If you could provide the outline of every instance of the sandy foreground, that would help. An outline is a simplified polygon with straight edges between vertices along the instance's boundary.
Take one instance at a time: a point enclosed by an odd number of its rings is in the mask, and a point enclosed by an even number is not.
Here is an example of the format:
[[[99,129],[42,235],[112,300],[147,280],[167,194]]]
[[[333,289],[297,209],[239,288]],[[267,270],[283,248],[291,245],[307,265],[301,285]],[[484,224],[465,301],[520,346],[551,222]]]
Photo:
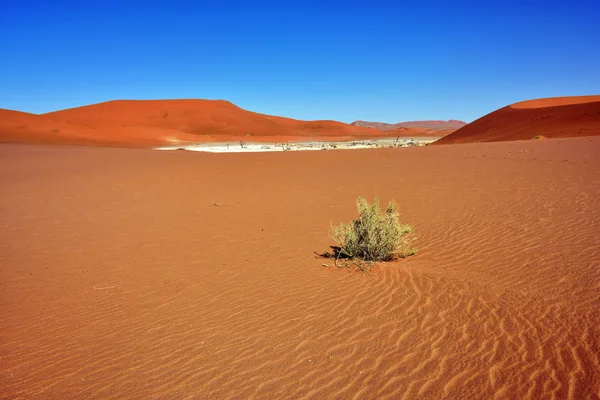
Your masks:
[[[47,399],[112,399],[135,398],[188,399],[369,399],[597,399],[600,387],[600,137],[350,151],[221,154],[52,146],[2,145],[0,153],[0,398]],[[333,244],[326,234],[330,223],[354,219],[357,195],[397,200],[403,222],[413,223],[419,235],[417,256],[376,268],[369,276],[321,265],[330,262],[313,257]]]

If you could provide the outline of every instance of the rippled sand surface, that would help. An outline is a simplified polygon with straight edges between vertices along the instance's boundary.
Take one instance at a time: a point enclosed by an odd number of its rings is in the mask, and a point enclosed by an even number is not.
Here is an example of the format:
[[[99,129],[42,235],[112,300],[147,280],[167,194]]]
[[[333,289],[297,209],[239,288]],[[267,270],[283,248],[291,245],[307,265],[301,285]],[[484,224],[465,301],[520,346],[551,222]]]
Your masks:
[[[0,399],[112,399],[135,398],[221,399],[366,399],[598,399],[600,386],[600,138],[585,138],[337,152],[214,154],[118,149],[0,145]],[[328,223],[354,219],[357,195],[397,200],[403,221],[416,225],[418,255],[378,267],[369,275],[326,266],[312,253],[329,250]]]

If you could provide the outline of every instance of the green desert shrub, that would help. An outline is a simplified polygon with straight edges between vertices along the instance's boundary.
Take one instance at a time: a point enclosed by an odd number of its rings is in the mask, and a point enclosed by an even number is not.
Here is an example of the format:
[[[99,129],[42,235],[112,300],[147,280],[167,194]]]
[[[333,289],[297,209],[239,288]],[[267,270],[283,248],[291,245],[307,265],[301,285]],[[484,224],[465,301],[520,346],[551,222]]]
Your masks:
[[[336,258],[354,258],[366,261],[388,261],[400,257],[406,257],[415,253],[415,250],[409,248],[409,238],[414,229],[409,225],[400,224],[396,203],[391,201],[383,214],[380,213],[378,197],[376,197],[372,204],[360,196],[357,200],[357,207],[359,218],[349,223],[342,223],[338,226],[331,225],[329,235],[340,245],[336,250]]]

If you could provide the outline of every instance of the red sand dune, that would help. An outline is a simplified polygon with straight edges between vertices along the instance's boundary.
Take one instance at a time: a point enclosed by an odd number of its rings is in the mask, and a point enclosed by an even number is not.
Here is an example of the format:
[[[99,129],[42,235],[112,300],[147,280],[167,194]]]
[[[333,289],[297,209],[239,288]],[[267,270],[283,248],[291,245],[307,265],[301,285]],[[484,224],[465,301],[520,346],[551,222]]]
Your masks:
[[[154,101],[113,101],[39,115],[27,114],[1,109],[0,118],[0,141],[6,142],[82,144],[92,144],[137,147],[203,142],[237,141],[296,140],[319,138],[330,138],[334,139],[379,137],[383,134],[377,130],[353,126],[335,121],[302,121],[256,113],[244,110],[226,101],[196,100],[158,100]]]
[[[413,121],[401,122],[396,124],[397,126],[404,127],[423,128],[433,130],[456,130],[468,124],[464,121],[454,120],[450,120],[446,121],[442,120],[425,120],[423,121]]]
[[[356,121],[350,124],[356,126],[369,127],[383,131],[393,131],[400,128],[409,128],[424,129],[425,131],[434,135],[440,130],[447,131],[453,131],[467,125],[467,123],[459,120],[450,120],[446,121],[440,120],[426,120],[422,121],[410,121],[391,124],[378,122]]]
[[[117,127],[95,126],[88,124],[76,123],[48,117],[44,115],[38,115],[9,110],[0,109],[0,142],[7,143],[69,144],[76,145],[94,145],[128,147],[146,147],[158,144],[194,142],[195,136],[175,130],[148,127],[142,129],[130,127]]]
[[[125,100],[108,102],[45,114],[47,117],[76,123],[113,128],[127,127],[141,130],[150,127],[161,129],[168,129],[200,137],[209,137],[219,141],[221,137],[234,137],[251,141],[255,137],[309,137],[380,136],[381,132],[371,129],[356,127],[336,121],[303,121],[251,112],[242,109],[227,101],[197,100],[164,100],[130,101]]]
[[[37,137],[43,137],[47,138],[47,142],[52,142],[59,143],[69,137],[84,137],[92,129],[64,122],[50,121],[33,114],[10,110],[0,109],[0,137],[3,142],[35,142]]]
[[[408,136],[420,136],[427,135],[430,131],[430,130],[422,128],[415,128],[399,127],[392,130],[388,130],[384,132],[395,135]]]
[[[0,145],[0,322],[0,397],[9,399],[122,399],[126,398],[199,399],[598,399],[600,384],[600,137],[396,149],[248,154],[210,154],[124,149],[15,145]],[[349,221],[356,216],[354,201],[358,195],[398,200],[402,220],[416,226],[418,254],[405,260],[380,266],[368,275],[335,269],[330,261],[313,257],[333,244],[327,235],[330,222]]]
[[[550,98],[545,98],[525,101],[516,103],[510,106],[513,108],[538,108],[560,106],[576,104],[592,103],[600,101],[600,95],[592,95],[588,96],[570,96]]]
[[[428,128],[417,128],[401,127],[393,130],[388,130],[384,131],[386,135],[404,137],[427,137],[425,136],[434,137],[443,137],[455,132],[455,129],[437,129],[433,130]]]
[[[550,138],[586,136],[600,135],[600,95],[595,96],[567,97],[550,98],[533,100],[518,103],[502,108],[479,119],[436,142],[436,144],[465,143],[520,140],[527,140],[539,135]]]

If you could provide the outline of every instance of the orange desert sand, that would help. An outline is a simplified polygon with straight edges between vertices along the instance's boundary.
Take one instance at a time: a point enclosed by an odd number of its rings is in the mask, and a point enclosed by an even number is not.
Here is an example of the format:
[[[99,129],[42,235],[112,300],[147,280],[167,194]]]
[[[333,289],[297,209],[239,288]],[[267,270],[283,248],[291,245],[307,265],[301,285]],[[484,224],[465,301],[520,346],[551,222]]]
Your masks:
[[[583,137],[348,151],[216,154],[179,151],[9,144],[0,146],[0,321],[0,399],[540,399],[599,399],[600,387],[600,136]],[[334,244],[328,237],[329,224],[356,218],[355,198],[377,196],[385,203],[394,197],[398,203],[402,221],[415,225],[417,256],[379,265],[368,275],[334,267],[332,261],[314,257]]]
[[[142,150],[2,145],[0,282],[2,326],[0,392],[4,398],[472,398],[595,399],[600,389],[600,242],[600,137],[376,150],[255,154],[206,154]],[[312,256],[333,244],[327,237],[328,224],[355,218],[354,199],[359,195],[398,199],[403,220],[414,224],[419,235],[417,256],[379,267],[368,276],[321,265],[325,261]]]

